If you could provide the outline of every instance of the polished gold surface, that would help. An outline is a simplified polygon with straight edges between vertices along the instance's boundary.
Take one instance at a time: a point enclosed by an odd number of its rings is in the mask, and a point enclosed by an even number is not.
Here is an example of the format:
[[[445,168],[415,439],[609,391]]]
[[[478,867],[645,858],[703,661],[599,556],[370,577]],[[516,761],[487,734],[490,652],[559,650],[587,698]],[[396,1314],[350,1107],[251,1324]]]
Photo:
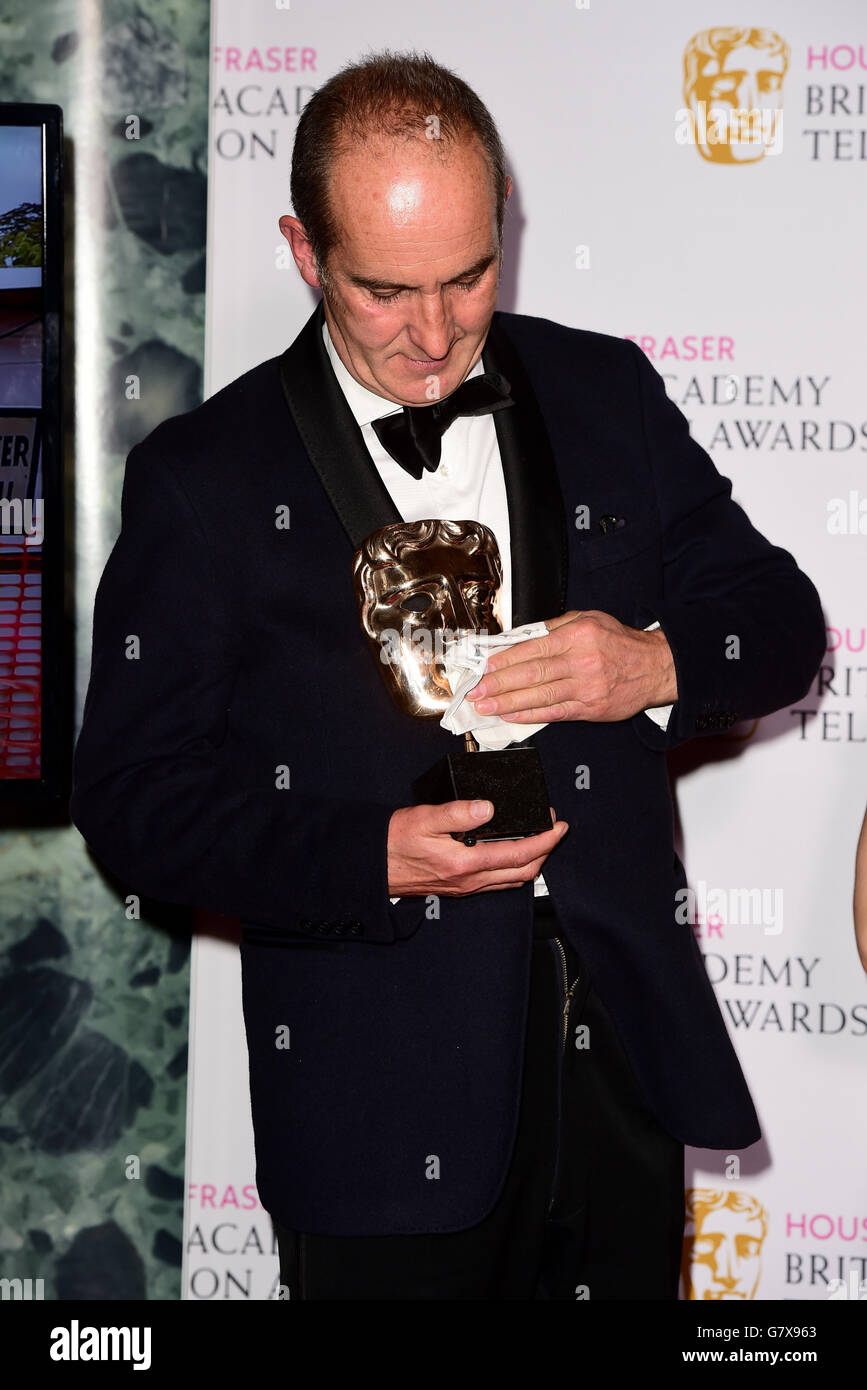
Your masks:
[[[452,698],[443,659],[447,644],[463,631],[500,633],[497,600],[502,581],[502,566],[496,538],[490,529],[475,521],[426,520],[394,523],[371,534],[357,551],[353,561],[353,578],[362,625],[371,643],[390,694],[404,712],[418,718],[441,718]]]

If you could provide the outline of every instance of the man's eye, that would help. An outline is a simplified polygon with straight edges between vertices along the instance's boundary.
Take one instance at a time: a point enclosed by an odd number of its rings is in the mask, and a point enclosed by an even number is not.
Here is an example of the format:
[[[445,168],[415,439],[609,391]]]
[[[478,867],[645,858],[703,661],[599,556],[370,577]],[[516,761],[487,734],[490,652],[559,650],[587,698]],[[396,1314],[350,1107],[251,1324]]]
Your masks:
[[[394,302],[399,298],[402,291],[397,291],[388,295],[384,295],[371,291],[371,295],[378,303],[385,304],[389,304]],[[482,278],[480,275],[468,281],[459,281],[453,282],[458,288],[466,292],[470,291],[476,287]]]

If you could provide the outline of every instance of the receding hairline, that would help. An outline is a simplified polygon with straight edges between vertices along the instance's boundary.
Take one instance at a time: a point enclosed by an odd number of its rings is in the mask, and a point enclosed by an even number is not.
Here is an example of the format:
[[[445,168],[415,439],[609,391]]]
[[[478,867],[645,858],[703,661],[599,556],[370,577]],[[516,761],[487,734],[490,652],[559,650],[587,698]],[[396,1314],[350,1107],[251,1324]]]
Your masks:
[[[495,185],[495,172],[485,147],[478,135],[469,125],[454,137],[429,140],[422,134],[393,135],[375,130],[367,132],[361,140],[352,139],[345,127],[336,138],[327,178],[326,191],[332,214],[335,215],[333,193],[342,167],[348,159],[361,159],[364,164],[384,162],[409,147],[419,151],[423,148],[430,159],[437,159],[442,167],[464,156],[474,156],[477,166],[481,168],[491,201],[493,212],[496,217],[498,191]],[[417,172],[417,163],[414,159],[412,172]]]
[[[353,140],[345,124],[336,138],[324,190],[336,235],[335,246],[342,241],[345,234],[335,198],[335,183],[345,158],[367,153],[372,159],[387,158],[403,147],[410,146],[425,147],[433,157],[438,157],[440,165],[445,165],[457,154],[474,154],[481,168],[490,202],[490,214],[495,222],[497,215],[497,193],[495,172],[484,143],[471,125],[464,125],[457,134],[446,139],[430,140],[421,133],[390,133],[377,128],[365,132],[362,140]],[[502,253],[502,240],[495,232],[492,243],[497,259]],[[328,269],[326,264],[320,267],[322,277],[327,278]],[[454,279],[468,273],[462,270]]]

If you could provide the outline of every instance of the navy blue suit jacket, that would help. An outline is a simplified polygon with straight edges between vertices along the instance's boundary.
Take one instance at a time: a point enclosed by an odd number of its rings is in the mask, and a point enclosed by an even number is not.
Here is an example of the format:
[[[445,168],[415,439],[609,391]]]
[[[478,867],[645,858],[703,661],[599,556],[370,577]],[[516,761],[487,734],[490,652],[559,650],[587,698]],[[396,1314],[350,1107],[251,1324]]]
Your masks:
[[[97,591],[91,679],[76,756],[71,815],[99,858],[137,892],[241,918],[243,989],[260,1199],[284,1226],[314,1233],[357,1235],[450,1231],[473,1226],[492,1209],[505,1178],[517,1124],[533,921],[532,887],[441,900],[438,920],[421,897],[389,903],[385,851],[391,812],[412,802],[411,782],[454,743],[436,722],[409,720],[390,700],[359,623],[351,580],[352,551],[365,534],[399,516],[374,467],[323,350],[321,304],[286,354],[251,370],[191,413],[165,422],[129,454],[123,491],[122,528]],[[690,926],[677,921],[675,896],[686,880],[673,846],[673,811],[664,753],[685,739],[774,711],[804,695],[825,650],[819,596],[792,557],[756,531],[634,344],[531,317],[495,313],[482,360],[508,377],[516,405],[493,415],[505,471],[512,538],[514,624],[552,617],[568,609],[601,609],[638,628],[658,619],[673,651],[680,694],[665,732],[643,713],[619,723],[554,723],[535,736],[554,808],[572,827],[543,870],[557,911],[613,1019],[650,1108],[677,1139],[696,1146],[739,1149],[760,1136],[755,1112]],[[597,520],[609,513],[626,523],[603,534]],[[726,659],[729,635],[740,637],[740,660]],[[290,1049],[274,1045],[279,1026],[291,1029]],[[128,635],[140,638],[139,659],[127,659]],[[426,1178],[429,1155],[439,1157],[439,1179]],[[577,787],[577,767],[589,767],[589,787]]]

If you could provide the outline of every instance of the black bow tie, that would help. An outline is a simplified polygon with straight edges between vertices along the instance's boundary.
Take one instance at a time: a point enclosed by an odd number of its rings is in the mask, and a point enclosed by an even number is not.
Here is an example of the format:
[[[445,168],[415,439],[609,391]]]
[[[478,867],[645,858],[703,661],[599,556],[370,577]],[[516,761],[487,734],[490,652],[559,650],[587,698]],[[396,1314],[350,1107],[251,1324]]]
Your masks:
[[[514,404],[510,394],[510,383],[501,374],[491,372],[466,380],[446,398],[429,406],[404,407],[402,411],[373,420],[372,426],[384,448],[415,480],[421,480],[424,469],[434,472],[439,467],[442,435],[457,417],[482,415]]]

